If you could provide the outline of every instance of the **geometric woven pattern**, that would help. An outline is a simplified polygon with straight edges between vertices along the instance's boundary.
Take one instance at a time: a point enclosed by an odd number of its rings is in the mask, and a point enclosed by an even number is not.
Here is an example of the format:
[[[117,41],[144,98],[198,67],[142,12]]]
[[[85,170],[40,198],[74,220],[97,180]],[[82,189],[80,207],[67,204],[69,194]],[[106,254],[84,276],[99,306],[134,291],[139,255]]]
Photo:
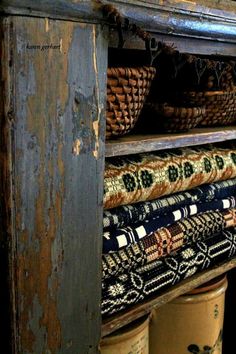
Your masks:
[[[159,293],[165,289],[170,287],[191,276],[196,273],[208,268],[233,256],[236,252],[236,228],[231,228],[204,240],[195,242],[189,243],[184,246],[172,255],[167,256],[140,267],[135,270],[129,271],[119,276],[103,280],[102,287],[102,304],[101,306],[103,315],[109,315],[125,309],[133,304],[138,303],[151,296]]]
[[[220,211],[226,209],[231,208],[235,208],[236,204],[236,197],[232,196],[221,200],[215,200],[208,202],[202,202],[185,206],[180,207],[168,213],[164,213],[152,219],[147,219],[141,222],[128,226],[116,229],[105,230],[103,236],[103,253],[113,252],[128,246],[139,241],[146,236],[156,231],[162,227],[167,227],[172,224],[184,218],[187,218],[202,212],[218,210]]]
[[[217,199],[224,199],[230,196],[236,196],[236,178],[200,186],[187,191],[180,192],[151,201],[141,202],[135,204],[122,206],[104,211],[103,225],[104,229],[113,228],[122,228],[129,225],[144,221],[146,219],[151,219],[161,214],[166,213],[191,204],[195,204],[199,202],[208,202]],[[234,207],[232,204],[227,207]]]
[[[180,191],[184,191],[207,183],[211,183],[236,177],[236,148],[221,148],[210,145],[204,147],[199,147],[185,148],[152,153],[148,154],[139,154],[131,156],[110,158],[106,161],[104,177],[104,208],[108,209],[123,205],[151,200]]]
[[[137,243],[131,245],[117,252],[114,252],[102,255],[102,262],[103,280],[131,270],[149,263],[161,257],[165,256],[178,249],[188,242],[194,242],[198,240],[203,240],[225,229],[236,225],[236,209],[221,211],[223,212],[213,211],[198,214],[198,215],[179,221],[166,228],[162,228],[148,236],[145,237]]]

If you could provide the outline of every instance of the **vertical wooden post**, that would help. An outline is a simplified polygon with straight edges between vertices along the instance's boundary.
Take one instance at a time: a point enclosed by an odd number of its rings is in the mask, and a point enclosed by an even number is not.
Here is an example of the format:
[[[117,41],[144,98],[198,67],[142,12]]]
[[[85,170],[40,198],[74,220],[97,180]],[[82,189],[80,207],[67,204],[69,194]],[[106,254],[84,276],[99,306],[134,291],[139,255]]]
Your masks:
[[[6,193],[1,202],[2,210],[9,211],[6,224],[2,226],[2,238],[9,237],[8,263],[10,272],[8,282],[11,295],[11,304],[13,323],[13,352],[39,354],[98,353],[101,320],[100,315],[101,277],[100,267],[101,251],[102,216],[102,200],[104,157],[104,106],[106,94],[106,80],[107,52],[106,43],[99,25],[85,24],[66,21],[21,17],[13,17],[5,20],[9,38],[9,42],[2,38],[3,56],[9,59],[5,65],[8,75],[3,85],[2,96],[7,96],[11,86],[10,99],[4,102],[1,137],[1,164],[6,172],[3,176],[1,194],[4,188]]]

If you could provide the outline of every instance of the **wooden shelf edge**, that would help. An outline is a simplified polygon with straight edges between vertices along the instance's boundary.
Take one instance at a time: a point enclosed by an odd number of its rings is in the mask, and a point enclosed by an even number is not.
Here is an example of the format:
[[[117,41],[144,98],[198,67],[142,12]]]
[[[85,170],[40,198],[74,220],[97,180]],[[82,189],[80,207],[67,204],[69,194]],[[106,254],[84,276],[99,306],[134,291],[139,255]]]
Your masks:
[[[105,156],[108,157],[117,156],[140,153],[144,152],[148,152],[166,149],[205,144],[219,142],[223,141],[236,139],[236,126],[232,126],[230,127],[204,128],[198,128],[194,129],[189,132],[176,134],[170,134],[142,135],[133,135],[127,136],[113,140],[107,140],[106,145]]]
[[[151,312],[152,309],[157,308],[163,305],[177,297],[199,286],[232,269],[236,267],[236,257],[210,269],[197,274],[188,279],[185,280],[167,290],[160,295],[145,302],[134,306],[126,311],[112,317],[103,321],[102,328],[102,337],[112,333],[113,332],[135,320]]]

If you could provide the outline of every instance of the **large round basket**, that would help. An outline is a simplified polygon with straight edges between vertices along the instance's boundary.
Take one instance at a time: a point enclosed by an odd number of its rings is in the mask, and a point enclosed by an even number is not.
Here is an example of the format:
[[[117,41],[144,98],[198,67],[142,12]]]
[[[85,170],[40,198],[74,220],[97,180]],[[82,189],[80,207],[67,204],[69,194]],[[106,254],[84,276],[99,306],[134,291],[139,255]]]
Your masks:
[[[180,100],[178,97],[178,102],[184,103],[196,106],[200,106],[205,107],[205,114],[201,123],[202,126],[220,126],[233,124],[236,120],[236,90],[231,91],[217,91],[195,92],[186,92],[180,95]]]
[[[144,67],[130,68],[126,67],[108,68],[107,77],[107,101],[106,124],[106,138],[114,137],[126,134],[131,131],[137,121],[147,95],[148,95],[152,79],[153,79],[157,70],[153,67]]]
[[[154,104],[146,104],[147,115],[149,119],[150,117],[149,123],[151,126],[153,132],[166,132],[171,133],[180,132],[184,132],[197,126],[202,120],[205,114],[205,107],[182,107],[174,106],[170,104],[166,103],[158,103]]]

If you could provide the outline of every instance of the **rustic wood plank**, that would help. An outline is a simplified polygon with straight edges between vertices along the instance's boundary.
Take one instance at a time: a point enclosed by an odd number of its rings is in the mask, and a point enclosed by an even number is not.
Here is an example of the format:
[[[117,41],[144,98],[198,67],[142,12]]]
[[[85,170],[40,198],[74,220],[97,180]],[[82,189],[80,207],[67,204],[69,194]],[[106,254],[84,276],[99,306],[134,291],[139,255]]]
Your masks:
[[[82,16],[84,19],[92,17],[92,12],[95,17],[99,16],[97,12],[97,5],[108,3],[118,7],[121,4],[126,4],[137,7],[153,9],[153,11],[165,9],[185,12],[200,13],[202,17],[209,16],[217,17],[227,19],[236,19],[235,11],[236,5],[232,0],[198,0],[197,2],[193,1],[179,0],[127,0],[129,1],[121,0],[105,1],[93,0],[50,0],[52,1],[44,0],[39,0],[36,2],[33,0],[21,0],[20,2],[17,0],[2,0],[0,9],[6,13],[9,11],[9,13],[22,14],[47,14],[69,16],[77,18]]]
[[[119,138],[112,140],[107,140],[106,145],[106,157],[139,153],[172,148],[197,145],[236,139],[236,126],[232,127],[203,128],[196,128],[186,133],[146,135],[129,135]]]
[[[145,315],[150,313],[152,309],[157,308],[163,305],[181,295],[192,290],[197,287],[232,269],[236,267],[236,258],[235,258],[228,261],[209,270],[202,272],[191,277],[174,286],[170,289],[164,292],[160,295],[153,298],[149,300],[144,303],[134,306],[130,309],[117,315],[107,319],[103,321],[102,330],[102,336],[105,336],[124,326],[133,321]]]
[[[192,37],[196,37],[204,39],[219,40],[235,43],[235,35],[236,31],[234,14],[233,17],[228,19],[227,18],[212,16],[205,8],[205,11],[195,12],[191,10],[182,11],[182,9],[170,7],[164,5],[160,5],[145,7],[135,6],[135,4],[130,5],[129,3],[122,3],[116,6],[121,14],[138,25],[150,31],[166,34],[170,34],[175,35],[175,34]]]
[[[12,129],[12,89],[10,81],[11,66],[10,25],[9,19],[0,17],[0,22],[0,110],[0,198],[0,282],[1,286],[0,297],[0,331],[1,351],[5,353],[17,353],[16,347],[17,337],[16,325],[13,319],[13,314],[15,310],[14,285],[14,257],[15,241],[13,237],[13,228],[12,217],[13,213],[12,186],[11,176],[12,170],[12,143],[11,139]]]
[[[12,308],[13,323],[16,328],[15,349],[14,353],[43,354],[87,353],[92,354],[98,353],[101,318],[100,314],[102,207],[105,123],[104,112],[106,85],[107,47],[100,27],[95,25],[35,18],[11,17],[11,48],[13,69],[9,80],[13,88],[11,95],[13,106],[11,125],[7,119],[4,124],[5,138],[3,155],[9,159],[9,148],[12,147],[10,166],[5,164],[6,173],[1,181],[10,191],[12,213],[8,219],[8,225],[4,225],[12,242],[10,251],[14,256],[10,271],[14,274],[9,285],[13,290],[16,308]],[[3,207],[7,208],[6,200]]]
[[[203,16],[206,15],[218,16],[224,18],[231,17],[235,18],[235,5],[234,1],[230,0],[217,0],[219,1],[211,0],[196,0],[198,1],[190,0],[139,0],[147,6],[153,7],[154,6],[160,6],[169,7],[175,9],[202,13]]]
[[[59,0],[36,0],[38,1],[30,0],[20,0],[22,1],[14,0],[10,1],[6,0],[1,0],[0,7],[0,11],[5,15],[9,14],[30,16],[47,17],[57,19],[64,19],[77,21],[81,21],[97,22],[103,20],[102,12],[99,10],[101,6],[101,1],[97,0],[79,0],[75,1]]]
[[[219,41],[214,41],[210,40],[193,38],[188,36],[175,35],[151,32],[152,37],[156,38],[157,42],[158,41],[164,42],[169,45],[174,45],[175,48],[181,52],[186,53],[198,54],[205,55],[213,55],[230,56],[235,57],[235,44],[231,43]],[[145,50],[145,43],[141,39],[136,36],[126,35],[128,34],[124,33],[124,49],[132,49]],[[118,42],[118,36],[117,31],[111,28],[109,35],[109,47],[113,48],[117,48]]]
[[[166,34],[180,34],[193,37],[197,36],[199,37],[217,40],[229,41],[235,43],[236,23],[236,4],[232,1],[227,0],[223,1],[212,0],[198,2],[179,0],[178,1],[172,0],[165,1],[161,0],[155,1],[134,1],[116,0],[112,1],[90,0],[92,1],[80,0],[41,0],[37,1],[31,0],[2,0],[0,4],[0,11],[5,14],[16,14],[54,18],[67,19],[75,21],[89,21],[94,23],[103,21],[102,13],[100,9],[103,3],[107,3],[116,6],[120,13],[131,21],[147,29]]]

